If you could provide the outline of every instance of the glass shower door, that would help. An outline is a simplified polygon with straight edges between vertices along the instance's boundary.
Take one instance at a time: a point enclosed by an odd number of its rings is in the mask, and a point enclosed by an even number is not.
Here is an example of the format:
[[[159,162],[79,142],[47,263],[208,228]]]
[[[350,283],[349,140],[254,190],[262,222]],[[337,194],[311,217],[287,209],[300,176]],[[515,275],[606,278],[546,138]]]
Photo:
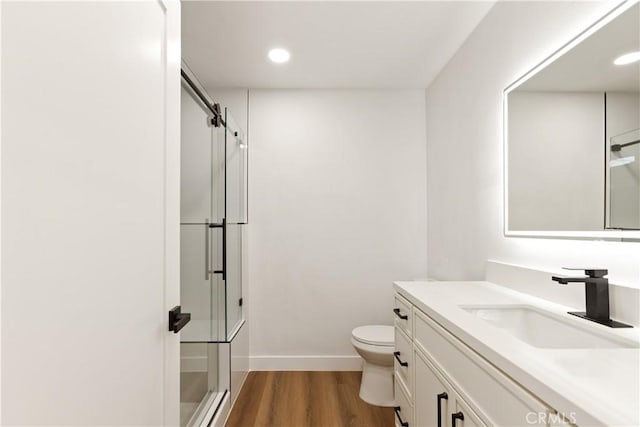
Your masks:
[[[191,321],[180,330],[181,352],[181,422],[183,426],[200,425],[215,409],[229,387],[229,354],[229,344],[244,323],[242,291],[243,269],[243,227],[247,222],[247,148],[245,134],[228,111],[224,112],[224,123],[212,119],[217,107],[202,98],[189,79],[184,79],[182,93],[181,167],[181,312],[191,314]]]
[[[247,188],[247,175],[248,147],[245,133],[237,123],[228,109],[225,109],[225,121],[226,125],[225,140],[225,213],[227,229],[226,236],[227,263],[226,286],[226,307],[227,337],[231,339],[242,325],[244,319],[242,307],[243,303],[242,295],[243,269],[242,259],[244,226],[247,222],[248,217]]]
[[[181,329],[181,426],[199,425],[215,409],[229,387],[229,376],[224,372],[228,368],[230,343],[244,323],[242,291],[243,269],[243,234],[248,215],[247,194],[247,147],[245,134],[227,110],[224,115],[224,124],[214,123],[211,110],[185,79],[182,92],[181,181],[181,312],[191,313],[191,321]]]
[[[636,230],[640,229],[640,129],[635,129],[624,133],[611,137],[608,145],[609,157],[608,179],[609,189],[608,223],[610,228]]]
[[[226,159],[225,163],[226,173],[226,216],[229,223],[244,225],[248,223],[248,147],[247,138],[244,132],[233,117],[228,109],[225,109],[226,126],[225,141],[225,155]]]
[[[182,87],[181,114],[181,272],[181,311],[191,313],[191,321],[180,331],[181,351],[180,393],[181,397],[181,426],[199,425],[217,398],[229,386],[220,382],[220,353],[224,351],[217,342],[221,324],[218,304],[220,300],[218,278],[211,272],[216,268],[211,261],[219,256],[220,238],[211,224],[222,220],[224,187],[213,165],[221,161],[220,149],[224,141],[223,131],[213,126],[208,111],[186,84]]]
[[[208,342],[213,343],[229,342],[243,323],[242,279],[243,227],[247,219],[247,147],[244,132],[237,124],[229,112],[225,111],[225,127],[214,127],[207,112],[193,95],[183,88],[182,163],[181,238],[181,295],[182,311],[191,313],[191,322],[181,331],[181,342],[190,343]]]

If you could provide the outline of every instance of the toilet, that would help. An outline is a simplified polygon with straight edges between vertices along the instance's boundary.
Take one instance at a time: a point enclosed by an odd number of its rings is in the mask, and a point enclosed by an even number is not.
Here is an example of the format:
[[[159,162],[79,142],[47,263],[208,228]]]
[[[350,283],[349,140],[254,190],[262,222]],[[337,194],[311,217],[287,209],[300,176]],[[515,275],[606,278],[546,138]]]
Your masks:
[[[358,327],[352,330],[351,342],[358,353],[363,359],[363,367],[361,385],[359,395],[361,399],[370,404],[378,406],[394,406],[393,362],[394,342],[394,327],[385,325],[369,325]]]

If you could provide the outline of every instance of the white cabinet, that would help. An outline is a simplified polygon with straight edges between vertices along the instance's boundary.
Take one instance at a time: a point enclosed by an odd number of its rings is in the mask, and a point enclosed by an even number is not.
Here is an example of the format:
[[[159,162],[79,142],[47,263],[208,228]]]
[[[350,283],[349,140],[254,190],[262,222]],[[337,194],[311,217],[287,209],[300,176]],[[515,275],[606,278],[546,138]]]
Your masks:
[[[413,407],[414,411],[412,417],[414,424],[409,423],[409,427],[506,426],[510,427],[546,425],[553,411],[534,395],[511,379],[419,309],[397,294],[395,300],[395,305],[408,319],[400,319],[396,312],[396,350],[402,355],[409,348],[413,348],[412,364],[402,369],[396,360],[395,379],[403,393],[399,398],[396,390],[396,398],[399,405],[404,398],[409,400],[403,405]]]
[[[406,394],[411,398],[413,391],[414,372],[413,351],[412,341],[407,337],[397,327],[395,331],[396,337],[395,336],[394,368],[396,379],[405,387]]]
[[[416,402],[415,413],[415,417],[416,425],[427,427],[441,427],[446,425],[447,415],[449,412],[450,403],[449,398],[453,397],[450,389],[435,373],[433,369],[420,352],[416,351],[415,358],[415,390],[414,401]]]
[[[482,421],[480,419],[466,402],[460,397],[454,393],[455,399],[455,409],[450,412],[447,416],[451,424],[442,424],[452,427],[484,427],[486,424]]]
[[[410,427],[414,425],[413,418],[413,408],[411,403],[411,399],[407,396],[406,391],[400,383],[396,381],[395,384],[395,393],[396,405],[394,409],[395,413],[396,421],[396,427]]]
[[[527,419],[528,413],[545,414],[548,408],[531,394],[513,381],[428,316],[418,310],[414,313],[415,335],[414,345],[439,366],[441,370],[447,374],[450,383],[454,385],[473,405],[480,412],[490,425],[517,426],[526,426],[530,425]]]
[[[416,350],[415,355],[415,425],[423,427],[446,427],[481,426],[485,425],[465,402],[437,371],[437,370],[420,351]]]
[[[411,338],[413,329],[413,318],[411,304],[404,298],[396,293],[395,302],[393,311],[394,313],[394,326],[403,332]]]

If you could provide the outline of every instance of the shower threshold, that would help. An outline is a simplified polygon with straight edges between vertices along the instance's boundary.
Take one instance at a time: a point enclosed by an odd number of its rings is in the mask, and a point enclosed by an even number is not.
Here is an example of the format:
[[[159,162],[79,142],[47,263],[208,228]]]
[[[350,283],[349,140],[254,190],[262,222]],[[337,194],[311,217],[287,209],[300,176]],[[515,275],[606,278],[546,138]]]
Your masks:
[[[227,390],[220,392],[210,392],[200,403],[192,416],[187,423],[182,427],[206,427],[210,425],[213,418],[214,418],[222,404],[226,395],[228,394]]]

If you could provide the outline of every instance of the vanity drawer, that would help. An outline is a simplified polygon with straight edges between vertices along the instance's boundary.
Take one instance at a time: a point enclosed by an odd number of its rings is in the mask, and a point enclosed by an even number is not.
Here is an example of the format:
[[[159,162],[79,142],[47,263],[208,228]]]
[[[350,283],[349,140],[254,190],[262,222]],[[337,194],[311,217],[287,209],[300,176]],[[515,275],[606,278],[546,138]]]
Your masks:
[[[394,367],[396,378],[400,379],[405,387],[409,397],[411,399],[413,395],[413,386],[414,364],[413,347],[412,343],[399,328],[395,327],[395,342]]]
[[[467,398],[469,402],[485,420],[488,425],[513,427],[531,425],[527,421],[527,414],[531,412],[540,413],[547,412],[549,408],[455,337],[426,315],[417,309],[415,315],[415,338],[414,343],[419,350],[427,355],[446,373],[454,387]]]
[[[395,384],[395,396],[396,406],[394,407],[395,415],[395,427],[414,427],[413,418],[413,408],[408,397],[405,392],[404,387],[400,383],[396,381]]]
[[[413,327],[413,319],[412,306],[405,298],[400,295],[396,293],[393,311],[394,319],[394,323],[395,327],[400,329],[408,335],[406,336],[412,337]]]

